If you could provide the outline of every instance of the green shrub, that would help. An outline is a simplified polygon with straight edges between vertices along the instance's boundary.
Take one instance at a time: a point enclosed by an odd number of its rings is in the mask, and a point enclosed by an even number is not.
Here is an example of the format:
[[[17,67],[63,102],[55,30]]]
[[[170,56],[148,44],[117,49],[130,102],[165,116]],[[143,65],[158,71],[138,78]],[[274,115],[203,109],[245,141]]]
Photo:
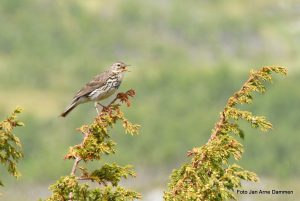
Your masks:
[[[74,164],[70,174],[61,178],[54,184],[50,188],[52,195],[46,201],[63,201],[67,200],[86,201],[118,201],[140,199],[141,195],[135,191],[129,190],[119,186],[120,178],[126,178],[129,176],[135,176],[132,166],[128,165],[123,167],[114,163],[110,164],[104,163],[99,169],[93,170],[89,170],[87,166],[88,162],[101,160],[104,155],[114,154],[116,151],[116,143],[111,138],[109,131],[118,121],[121,121],[126,133],[133,135],[136,135],[140,126],[129,122],[124,116],[119,104],[114,103],[118,101],[126,103],[129,108],[130,104],[129,97],[133,97],[136,93],[132,90],[130,90],[125,93],[119,93],[115,99],[106,107],[103,108],[101,113],[97,116],[92,124],[82,126],[78,129],[83,135],[83,141],[79,144],[69,148],[69,152],[66,154],[65,159],[74,160]],[[98,183],[101,187],[97,188],[91,188],[88,184],[82,181]],[[81,162],[82,166],[78,166]]]
[[[211,136],[206,144],[200,147],[193,149],[186,154],[191,157],[191,161],[185,164],[180,168],[173,171],[169,185],[168,191],[165,192],[164,199],[168,201],[189,201],[198,200],[208,201],[206,200],[217,201],[235,199],[234,189],[241,186],[241,180],[258,181],[258,178],[255,173],[245,170],[240,166],[231,162],[231,158],[237,161],[241,159],[243,151],[243,145],[233,137],[238,136],[243,139],[244,133],[237,122],[242,119],[250,123],[253,128],[258,128],[262,131],[267,131],[272,128],[272,124],[266,120],[265,116],[254,116],[251,112],[240,110],[237,106],[243,104],[249,104],[253,102],[253,92],[265,93],[266,89],[263,82],[272,80],[271,72],[286,74],[286,69],[281,67],[264,67],[258,71],[251,71],[249,79],[243,85],[240,90],[230,97],[224,109],[220,114],[220,118],[212,132]]]
[[[19,177],[21,175],[17,169],[17,164],[21,158],[23,158],[22,148],[21,143],[19,139],[13,132],[16,127],[20,126],[24,126],[24,123],[18,120],[17,118],[17,114],[21,113],[22,109],[20,108],[16,108],[12,114],[7,118],[4,120],[0,122],[0,164],[1,164],[6,167],[8,172],[15,177]],[[0,179],[0,185],[3,186],[3,184]]]

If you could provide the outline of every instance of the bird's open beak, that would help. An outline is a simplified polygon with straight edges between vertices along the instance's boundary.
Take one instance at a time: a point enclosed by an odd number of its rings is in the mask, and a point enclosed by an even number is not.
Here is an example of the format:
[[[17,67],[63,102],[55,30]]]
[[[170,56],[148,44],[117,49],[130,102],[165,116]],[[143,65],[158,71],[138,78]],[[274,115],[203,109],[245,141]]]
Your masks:
[[[127,65],[123,68],[123,72],[130,72],[128,68],[128,66],[129,66],[131,65]]]

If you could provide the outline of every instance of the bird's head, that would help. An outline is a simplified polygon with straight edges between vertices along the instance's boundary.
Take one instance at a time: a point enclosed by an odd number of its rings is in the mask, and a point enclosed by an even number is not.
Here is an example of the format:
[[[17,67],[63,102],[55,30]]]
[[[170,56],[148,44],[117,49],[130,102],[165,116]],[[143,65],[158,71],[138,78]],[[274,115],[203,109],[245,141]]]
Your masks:
[[[110,68],[113,73],[117,74],[125,72],[129,71],[128,70],[128,68],[126,67],[130,66],[122,62],[118,62],[113,64],[112,64]]]

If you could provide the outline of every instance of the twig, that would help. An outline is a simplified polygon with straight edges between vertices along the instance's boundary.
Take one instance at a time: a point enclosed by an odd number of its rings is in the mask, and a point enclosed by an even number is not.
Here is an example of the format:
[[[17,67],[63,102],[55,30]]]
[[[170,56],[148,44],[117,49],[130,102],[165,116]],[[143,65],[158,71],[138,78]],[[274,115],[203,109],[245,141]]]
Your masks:
[[[75,176],[76,170],[79,163],[82,159],[80,157],[76,157],[75,161],[72,168],[71,175],[71,176]]]
[[[119,99],[121,99],[121,95],[124,93],[118,93],[116,97],[106,106],[104,106],[100,104],[102,106],[102,110],[103,111],[99,112],[98,107],[97,107],[99,103],[96,102],[95,105],[96,110],[99,117],[102,113],[106,112],[107,108],[108,108],[113,104]],[[70,175],[73,176],[75,176],[78,165],[82,159],[80,156],[76,156],[75,159]],[[86,132],[83,140],[80,144],[79,146],[82,148],[83,148],[84,144],[87,139],[90,133]],[[73,201],[73,194],[71,191],[69,194],[69,200],[72,201]],[[83,178],[79,177],[78,180],[92,180],[88,178]],[[123,94],[127,95],[127,92]]]
[[[71,175],[74,176],[76,172],[77,167],[79,163],[82,160],[78,155],[75,159],[71,172]],[[99,116],[100,115],[104,112],[105,108],[107,108],[109,107],[119,99],[120,97],[119,98],[120,94],[119,96],[120,92],[106,107],[103,107],[102,111],[99,114],[99,112],[96,108],[96,110]],[[89,135],[89,133],[84,133],[85,135],[83,140],[80,144],[80,147],[84,147],[83,146]],[[95,108],[97,105],[97,103],[95,103]]]
[[[81,159],[78,155],[75,159],[70,175],[73,176],[75,176],[75,172],[76,174],[77,167],[79,163],[82,159]],[[84,133],[85,135],[83,140],[80,145],[82,148],[89,135],[89,133]],[[69,194],[69,200],[72,201],[73,201],[73,194],[71,191]]]
[[[71,172],[71,175],[74,176],[76,172],[77,167],[79,163],[82,159],[81,159],[78,155],[75,159]],[[84,147],[83,146],[89,135],[89,133],[84,133],[85,135],[83,140],[80,144],[80,147]]]
[[[215,139],[221,130],[226,120],[226,116],[225,113],[228,107],[232,107],[234,105],[234,101],[231,100],[232,97],[230,97],[227,102],[225,109],[221,112],[219,121],[215,124],[214,132],[211,135],[208,141],[209,142]],[[244,89],[246,85],[252,81],[253,81],[254,77],[252,74],[249,78],[243,85],[240,89],[240,90],[235,93],[233,97],[235,99],[237,99],[239,95]]]
[[[100,113],[97,106],[98,106],[98,103],[95,103],[95,107],[98,115],[99,116],[104,112],[106,108],[108,108],[117,101],[120,97],[119,97],[120,92],[109,104],[105,107],[101,105],[102,106],[102,110]],[[78,165],[82,159],[78,155],[75,159],[70,175],[73,176],[75,176]],[[83,140],[80,144],[80,147],[84,147],[83,146],[89,135],[89,133],[84,133],[85,135]],[[71,191],[69,194],[69,200],[72,201],[73,201],[73,194]],[[78,180],[83,180],[83,178],[78,178]]]
[[[239,91],[236,92],[233,96],[229,98],[226,105],[224,109],[220,114],[220,118],[218,122],[215,124],[214,131],[211,135],[207,143],[205,144],[207,144],[216,138],[220,132],[227,119],[226,120],[226,115],[225,115],[227,108],[232,107],[234,106],[235,102],[235,101],[231,99],[234,98],[235,100],[239,98],[239,94],[241,94],[245,88],[245,87],[248,83],[252,82],[255,77],[255,75],[251,75],[248,79],[242,86]],[[201,165],[206,158],[206,157],[205,153],[202,153],[200,160],[195,162],[194,166],[198,166]],[[187,156],[192,156],[190,155],[196,154],[194,153],[199,151],[197,149],[193,150],[195,149],[192,150],[187,152]]]

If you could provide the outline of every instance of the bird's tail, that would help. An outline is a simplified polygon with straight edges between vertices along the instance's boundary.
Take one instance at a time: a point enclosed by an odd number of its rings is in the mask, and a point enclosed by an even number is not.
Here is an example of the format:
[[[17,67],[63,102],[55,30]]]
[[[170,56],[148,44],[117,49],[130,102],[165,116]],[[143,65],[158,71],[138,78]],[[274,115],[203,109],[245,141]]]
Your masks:
[[[60,114],[61,117],[65,117],[78,105],[77,102],[74,102],[68,106],[63,113]]]

